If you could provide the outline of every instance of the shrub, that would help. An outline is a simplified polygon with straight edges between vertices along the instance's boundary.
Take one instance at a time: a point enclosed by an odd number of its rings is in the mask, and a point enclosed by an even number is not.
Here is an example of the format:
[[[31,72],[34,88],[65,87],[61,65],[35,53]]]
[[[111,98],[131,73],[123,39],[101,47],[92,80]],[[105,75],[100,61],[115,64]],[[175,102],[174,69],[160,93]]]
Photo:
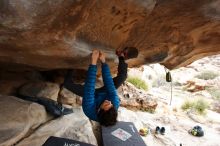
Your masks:
[[[136,87],[140,89],[142,89],[147,90],[148,88],[147,84],[145,83],[146,82],[141,79],[137,77],[128,77],[127,81],[134,85]]]
[[[191,101],[187,101],[189,100],[185,101],[181,107],[184,111],[190,109],[192,109],[194,105],[195,104]]]
[[[202,99],[198,99],[194,101],[185,101],[181,107],[184,111],[187,110],[194,110],[199,114],[205,114],[206,109],[209,107],[209,103]]]
[[[209,107],[209,104],[205,101],[201,99],[199,99],[195,102],[194,109],[198,112],[196,113],[203,114],[204,114],[206,109]]]
[[[210,93],[213,98],[220,100],[220,90],[216,88],[206,88],[206,90]]]
[[[219,74],[212,71],[205,71],[201,73],[196,76],[196,78],[197,78],[205,80],[210,80],[216,78],[218,75],[219,77]]]

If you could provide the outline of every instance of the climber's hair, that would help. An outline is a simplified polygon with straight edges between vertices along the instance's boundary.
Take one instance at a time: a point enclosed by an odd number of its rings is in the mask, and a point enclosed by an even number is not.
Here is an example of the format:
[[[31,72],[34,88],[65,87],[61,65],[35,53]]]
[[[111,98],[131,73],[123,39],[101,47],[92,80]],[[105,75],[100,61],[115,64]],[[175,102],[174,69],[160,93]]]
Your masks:
[[[98,117],[99,123],[102,125],[108,127],[106,126],[111,126],[116,124],[117,120],[117,114],[118,116],[116,109],[114,107],[114,106],[112,107],[108,110],[106,111],[102,109],[101,108],[97,115]]]

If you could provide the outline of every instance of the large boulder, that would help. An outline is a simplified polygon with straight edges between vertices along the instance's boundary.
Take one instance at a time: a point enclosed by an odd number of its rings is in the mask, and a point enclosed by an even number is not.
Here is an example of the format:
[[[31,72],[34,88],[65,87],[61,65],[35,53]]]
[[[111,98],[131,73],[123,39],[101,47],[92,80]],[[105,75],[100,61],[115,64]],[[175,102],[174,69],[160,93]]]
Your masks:
[[[182,1],[176,0],[113,0],[109,1],[103,0],[96,1],[92,0],[87,1],[41,0],[24,0],[20,1],[16,0],[1,0],[0,5],[0,67],[13,70],[24,69],[36,69],[46,70],[62,68],[71,68],[86,69],[88,64],[90,55],[92,48],[98,48],[104,51],[108,54],[108,60],[113,65],[116,58],[114,54],[116,48],[122,48],[126,46],[134,46],[138,48],[140,53],[139,58],[129,61],[130,66],[160,62],[169,68],[174,68],[187,65],[193,61],[206,56],[220,53],[220,0],[214,0],[210,1],[206,0],[192,1],[184,0]]]
[[[0,123],[0,146],[6,146],[15,144],[19,146],[24,146],[31,145],[36,146],[41,145],[51,136],[55,136],[77,140],[97,145],[97,142],[93,132],[92,126],[89,120],[84,114],[81,108],[73,108],[74,114],[66,115],[62,117],[52,120],[52,116],[48,115],[44,107],[38,104],[22,100],[16,97],[10,96],[4,96],[0,95],[0,116],[1,114]]]
[[[43,125],[35,131],[28,137],[24,138],[17,146],[39,146],[43,144],[50,136],[54,136],[72,139],[75,140],[88,143],[95,145],[97,145],[97,142],[95,136],[94,136],[91,124],[89,120],[84,114],[81,108],[75,108],[73,109],[74,113],[73,114],[67,115],[57,119],[51,121]]]
[[[4,96],[0,95],[0,116],[1,114],[0,123],[0,146],[5,146],[12,145],[16,143],[29,134],[35,129],[39,127],[42,124],[46,122],[53,117],[49,116],[43,106],[39,105],[40,104],[33,103],[19,99],[19,98],[11,96]]]

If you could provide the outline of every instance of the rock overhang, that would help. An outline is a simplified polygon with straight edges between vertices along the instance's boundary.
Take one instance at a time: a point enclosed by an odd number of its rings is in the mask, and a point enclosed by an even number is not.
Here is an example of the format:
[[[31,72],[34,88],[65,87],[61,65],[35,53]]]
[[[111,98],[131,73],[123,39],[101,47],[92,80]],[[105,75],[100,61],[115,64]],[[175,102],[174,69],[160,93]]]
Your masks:
[[[113,69],[116,64],[117,57],[114,54],[116,48],[122,48],[128,46],[132,46],[137,47],[140,52],[138,58],[128,61],[130,67],[154,63],[160,63],[171,69],[183,66],[203,57],[220,53],[220,4],[220,0],[215,0],[209,1],[205,0],[197,1],[189,1],[167,0],[163,1],[157,0],[134,0],[130,1],[126,0],[100,1],[65,1],[61,0],[53,1],[51,0],[27,1],[5,0],[1,1],[0,12],[0,64],[1,68],[18,70],[35,69],[42,70],[65,69],[69,68],[80,69],[86,69],[90,59],[90,54],[93,48],[97,48],[107,53],[109,63]]]

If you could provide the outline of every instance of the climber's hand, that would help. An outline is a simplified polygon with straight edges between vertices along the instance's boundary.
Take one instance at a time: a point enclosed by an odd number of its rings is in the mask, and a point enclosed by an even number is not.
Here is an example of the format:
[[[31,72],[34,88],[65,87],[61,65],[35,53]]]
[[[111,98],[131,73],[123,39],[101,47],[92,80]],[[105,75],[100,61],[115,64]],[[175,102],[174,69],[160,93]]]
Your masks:
[[[96,65],[97,63],[97,61],[99,57],[99,51],[94,49],[92,53],[91,60],[91,64]]]
[[[102,51],[100,51],[99,54],[99,58],[102,63],[105,63],[105,53]]]

